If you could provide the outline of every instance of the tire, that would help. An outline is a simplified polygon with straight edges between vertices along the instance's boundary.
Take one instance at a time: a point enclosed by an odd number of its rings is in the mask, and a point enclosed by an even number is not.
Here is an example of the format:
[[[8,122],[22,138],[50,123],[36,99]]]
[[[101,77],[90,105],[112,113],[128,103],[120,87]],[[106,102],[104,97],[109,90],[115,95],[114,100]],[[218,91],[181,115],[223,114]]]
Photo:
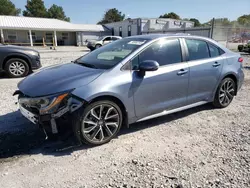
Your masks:
[[[28,66],[27,62],[22,59],[16,58],[12,58],[7,61],[5,66],[5,70],[8,76],[12,78],[19,78],[27,76],[29,72],[29,66]]]
[[[228,106],[232,101],[234,97],[236,94],[236,85],[235,81],[231,78],[227,77],[222,80],[218,87],[214,98],[213,105],[218,108],[224,108]]]
[[[122,112],[119,106],[115,103],[111,101],[107,100],[97,101],[92,103],[78,111],[73,119],[73,131],[76,138],[81,144],[86,144],[95,146],[104,144],[108,142],[114,138],[117,134],[122,126],[123,116]],[[100,110],[102,114],[100,119]]]
[[[95,49],[97,49],[103,46],[99,44],[98,43],[95,47]]]

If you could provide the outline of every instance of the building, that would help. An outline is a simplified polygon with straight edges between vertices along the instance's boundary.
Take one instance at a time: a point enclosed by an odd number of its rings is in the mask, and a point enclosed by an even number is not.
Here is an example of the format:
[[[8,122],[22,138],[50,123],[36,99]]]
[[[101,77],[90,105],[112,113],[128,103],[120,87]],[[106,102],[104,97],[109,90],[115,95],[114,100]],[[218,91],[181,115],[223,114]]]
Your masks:
[[[0,38],[2,43],[17,45],[30,46],[56,46],[75,45],[79,46],[86,45],[87,41],[92,39],[96,39],[101,36],[108,35],[114,35],[124,37],[136,35],[147,34],[154,32],[161,31],[167,31],[175,29],[179,30],[191,28],[191,30],[194,26],[194,23],[189,21],[159,18],[152,18],[148,19],[144,18],[129,19],[119,22],[111,23],[102,25],[88,24],[75,24],[68,22],[56,19],[42,18],[26,17],[12,16],[0,16]]]
[[[114,35],[124,37],[136,35],[138,35],[150,33],[153,31],[161,31],[165,30],[178,29],[193,28],[194,26],[194,22],[188,21],[160,18],[149,18],[151,19],[143,18],[137,18],[135,19],[129,19],[119,22],[105,24],[105,28],[106,27],[111,30],[113,36]]]
[[[63,21],[57,19],[41,18],[26,17],[10,16],[0,16],[0,38],[2,43],[12,44],[16,45],[33,46],[48,46],[55,45],[53,46],[68,45],[85,45],[86,41],[90,39],[95,39],[101,36],[105,35],[109,35],[112,33],[107,28],[101,25],[81,24],[75,24]]]

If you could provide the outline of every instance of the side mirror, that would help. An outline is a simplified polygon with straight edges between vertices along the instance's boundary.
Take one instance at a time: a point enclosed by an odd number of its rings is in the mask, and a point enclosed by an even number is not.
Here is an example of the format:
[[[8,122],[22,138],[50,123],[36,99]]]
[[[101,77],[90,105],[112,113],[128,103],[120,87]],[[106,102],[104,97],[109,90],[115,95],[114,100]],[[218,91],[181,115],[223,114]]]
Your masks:
[[[139,64],[139,70],[142,71],[154,71],[158,70],[159,66],[158,62],[153,60],[146,60],[142,62]]]

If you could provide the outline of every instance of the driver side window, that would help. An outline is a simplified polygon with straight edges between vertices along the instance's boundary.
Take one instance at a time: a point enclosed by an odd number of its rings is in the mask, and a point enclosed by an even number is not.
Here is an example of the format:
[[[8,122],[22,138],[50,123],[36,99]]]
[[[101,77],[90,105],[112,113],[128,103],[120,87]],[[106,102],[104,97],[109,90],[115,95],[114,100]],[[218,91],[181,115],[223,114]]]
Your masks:
[[[160,39],[152,44],[147,48],[143,51],[131,61],[132,65],[132,70],[138,70],[139,66],[139,63],[144,61],[147,60],[153,60],[158,62],[160,66],[163,66],[171,64],[178,63],[182,62],[182,57],[181,48],[180,44],[179,39]]]
[[[111,41],[111,37],[107,37],[102,41]]]

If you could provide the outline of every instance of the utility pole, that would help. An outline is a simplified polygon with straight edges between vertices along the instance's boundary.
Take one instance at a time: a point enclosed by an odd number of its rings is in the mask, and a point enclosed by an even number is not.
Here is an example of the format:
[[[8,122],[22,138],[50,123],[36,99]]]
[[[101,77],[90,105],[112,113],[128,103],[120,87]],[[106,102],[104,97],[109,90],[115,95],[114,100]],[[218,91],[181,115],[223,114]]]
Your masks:
[[[211,27],[211,31],[210,38],[213,39],[213,34],[215,21],[215,18],[212,19]]]

